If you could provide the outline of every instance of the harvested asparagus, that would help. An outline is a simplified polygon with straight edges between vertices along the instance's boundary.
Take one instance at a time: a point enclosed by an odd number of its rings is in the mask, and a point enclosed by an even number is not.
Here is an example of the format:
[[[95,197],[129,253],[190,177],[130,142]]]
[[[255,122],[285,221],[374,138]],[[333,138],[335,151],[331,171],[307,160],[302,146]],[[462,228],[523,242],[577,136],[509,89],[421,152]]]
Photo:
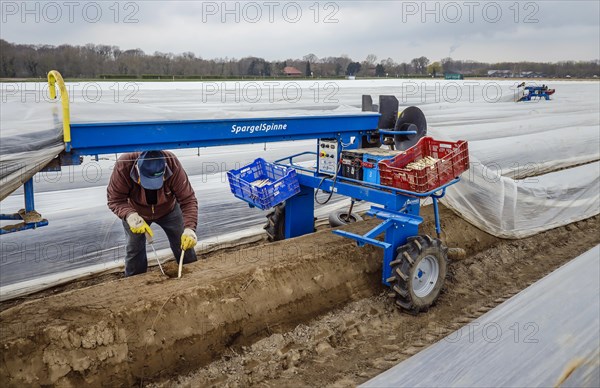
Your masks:
[[[251,185],[257,187],[263,187],[268,184],[271,183],[269,179],[267,177],[266,179],[258,180],[251,182]]]
[[[409,163],[405,168],[405,169],[410,170],[422,170],[428,167],[435,165],[438,160],[430,156],[426,156],[425,158]]]
[[[186,251],[182,249],[179,261],[178,268],[178,278],[181,278],[182,276],[182,271],[183,261],[185,252]]]

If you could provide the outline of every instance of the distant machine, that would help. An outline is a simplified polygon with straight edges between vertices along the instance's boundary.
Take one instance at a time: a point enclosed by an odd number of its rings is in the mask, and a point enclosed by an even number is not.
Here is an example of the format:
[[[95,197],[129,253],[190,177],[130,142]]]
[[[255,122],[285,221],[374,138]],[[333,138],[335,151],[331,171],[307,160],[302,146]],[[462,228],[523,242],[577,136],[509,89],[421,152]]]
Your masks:
[[[547,85],[537,86],[525,86],[525,81],[518,86],[518,88],[524,88],[522,96],[516,102],[526,101],[530,101],[536,98],[540,99],[544,98],[546,100],[550,100],[550,96],[555,93],[555,89],[549,89]]]

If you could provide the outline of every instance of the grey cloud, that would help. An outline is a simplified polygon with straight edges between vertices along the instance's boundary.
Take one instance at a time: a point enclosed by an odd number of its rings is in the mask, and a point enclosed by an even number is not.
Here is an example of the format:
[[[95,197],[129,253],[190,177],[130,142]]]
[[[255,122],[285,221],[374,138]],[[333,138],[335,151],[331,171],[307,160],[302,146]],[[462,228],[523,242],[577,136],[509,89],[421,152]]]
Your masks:
[[[99,43],[119,46],[123,49],[140,48],[149,53],[156,51],[179,53],[189,50],[204,58],[258,56],[270,59],[298,58],[311,52],[319,56],[333,56],[346,53],[355,60],[362,60],[371,52],[382,58],[390,57],[398,61],[406,61],[415,56],[425,55],[433,59],[440,59],[451,54],[457,58],[486,61],[535,59],[549,61],[598,58],[600,42],[600,1],[579,1],[561,2],[553,1],[519,2],[518,22],[514,21],[514,2],[470,2],[475,8],[473,23],[468,20],[466,2],[378,1],[319,2],[318,23],[313,20],[315,16],[314,2],[296,2],[302,6],[303,17],[296,23],[285,22],[280,12],[288,2],[278,2],[273,23],[269,22],[264,1],[251,2],[261,7],[263,16],[259,22],[252,23],[242,17],[240,23],[233,23],[231,15],[227,15],[228,23],[221,23],[219,15],[203,15],[203,11],[214,10],[214,6],[220,7],[222,2],[177,1],[142,1],[119,4],[118,23],[114,22],[113,2],[100,2],[104,15],[97,23],[87,22],[78,16],[72,23],[64,18],[56,23],[34,22],[21,23],[20,18],[9,15],[1,26],[3,39],[17,43],[74,44]],[[432,14],[427,15],[427,23],[420,21],[423,4],[430,9],[446,10],[458,6],[464,14],[457,23],[449,22],[453,15],[440,13],[440,21],[436,23]],[[485,19],[480,10],[492,3],[500,6],[503,13],[499,21],[492,23]],[[138,23],[124,23],[124,18],[133,11]],[[334,11],[337,23],[323,23],[323,19]],[[537,23],[524,23],[524,18],[534,11]],[[417,15],[403,15],[403,11],[412,10],[417,6]],[[239,2],[238,9],[248,6],[248,2]],[[236,3],[231,2],[226,6],[233,10]],[[80,8],[87,4],[82,2]]]

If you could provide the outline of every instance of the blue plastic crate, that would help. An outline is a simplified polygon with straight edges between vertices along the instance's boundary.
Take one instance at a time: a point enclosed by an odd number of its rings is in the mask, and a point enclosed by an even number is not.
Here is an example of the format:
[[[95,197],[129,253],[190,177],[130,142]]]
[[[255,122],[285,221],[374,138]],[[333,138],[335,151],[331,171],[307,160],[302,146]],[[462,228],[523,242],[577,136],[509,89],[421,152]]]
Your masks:
[[[231,191],[236,197],[241,199],[256,207],[265,210],[273,207],[300,192],[299,182],[296,173],[295,169],[272,164],[267,162],[262,158],[258,158],[249,165],[239,169],[231,170],[227,173]],[[261,187],[253,186],[252,182],[269,178],[269,183]]]
[[[400,153],[398,151],[384,150],[380,149],[376,149],[373,151],[368,151],[363,154],[363,162],[362,166],[363,170],[363,181],[373,183],[380,184],[380,176],[379,172],[378,163],[383,160],[391,159]]]

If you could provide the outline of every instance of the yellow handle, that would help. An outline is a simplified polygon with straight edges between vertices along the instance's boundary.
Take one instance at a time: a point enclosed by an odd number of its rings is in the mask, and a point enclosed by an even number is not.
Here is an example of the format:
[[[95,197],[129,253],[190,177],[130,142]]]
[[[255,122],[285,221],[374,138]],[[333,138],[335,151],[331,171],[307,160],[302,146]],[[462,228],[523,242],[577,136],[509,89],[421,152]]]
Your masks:
[[[63,111],[63,134],[65,143],[71,143],[70,120],[69,99],[67,90],[63,79],[60,73],[55,70],[53,70],[48,73],[48,80],[49,86],[50,98],[56,99],[56,94],[55,83],[57,83],[60,90],[62,107]]]

